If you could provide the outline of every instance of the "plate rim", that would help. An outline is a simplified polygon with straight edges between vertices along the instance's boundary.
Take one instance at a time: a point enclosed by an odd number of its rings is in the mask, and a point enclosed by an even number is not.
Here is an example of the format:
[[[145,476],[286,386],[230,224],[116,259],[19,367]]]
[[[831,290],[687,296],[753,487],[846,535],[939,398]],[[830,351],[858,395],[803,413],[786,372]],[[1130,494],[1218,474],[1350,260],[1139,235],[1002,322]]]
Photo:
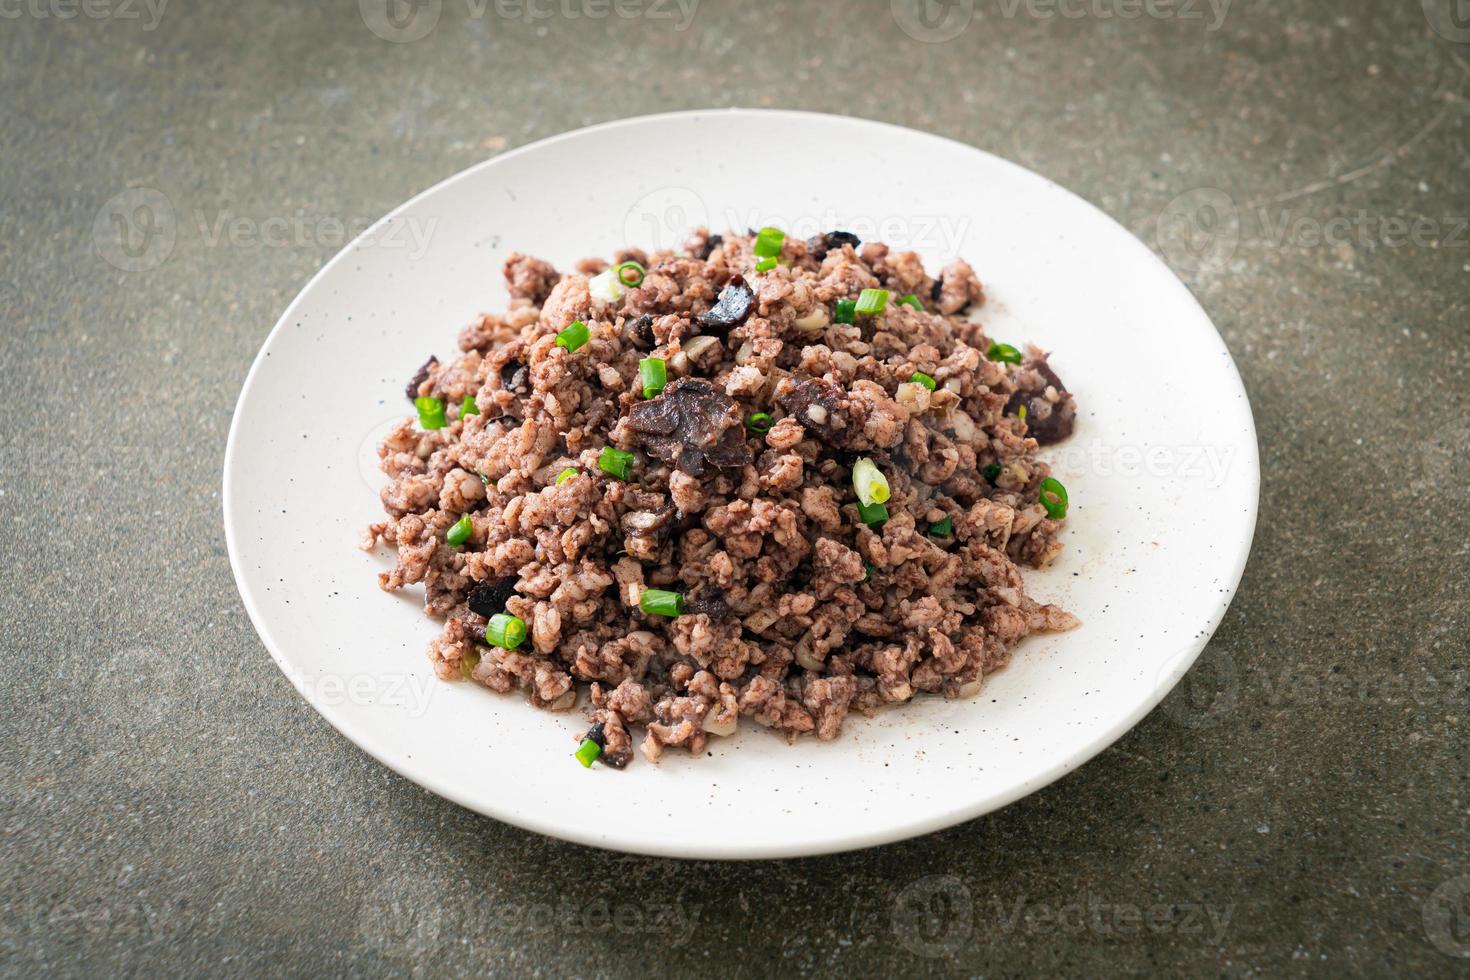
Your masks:
[[[241,413],[259,378],[269,349],[310,293],[369,236],[429,196],[512,159],[590,134],[639,125],[731,115],[820,119],[946,142],[1040,181],[1103,218],[1190,303],[1213,332],[1228,360],[1230,380],[1238,390],[1237,409],[1243,413],[1247,441],[1248,521],[1230,566],[1230,586],[1211,622],[1170,662],[1172,677],[1118,721],[1096,732],[1084,745],[1007,790],[871,830],[822,842],[787,845],[778,840],[732,845],[715,840],[696,849],[665,845],[659,840],[581,830],[573,823],[562,824],[460,792],[453,784],[407,772],[368,730],[292,685],[323,719],[364,753],[408,781],[469,810],[525,830],[587,846],[624,853],[692,860],[769,860],[842,853],[915,838],[984,816],[1042,789],[1096,758],[1147,716],[1169,694],[1207,646],[1234,600],[1251,553],[1258,524],[1261,480],[1259,437],[1249,396],[1237,363],[1213,319],[1175,271],[1131,230],[1094,203],[1036,171],[964,141],[929,131],[860,116],[787,109],[717,107],[656,113],[612,120],[555,134],[482,160],[438,181],[398,205],[339,250],[301,286],[260,345],[243,382],[231,416],[223,460],[221,506],[227,549],[236,589],[257,636],[289,682],[293,672],[244,575],[234,522],[232,476],[237,466]]]

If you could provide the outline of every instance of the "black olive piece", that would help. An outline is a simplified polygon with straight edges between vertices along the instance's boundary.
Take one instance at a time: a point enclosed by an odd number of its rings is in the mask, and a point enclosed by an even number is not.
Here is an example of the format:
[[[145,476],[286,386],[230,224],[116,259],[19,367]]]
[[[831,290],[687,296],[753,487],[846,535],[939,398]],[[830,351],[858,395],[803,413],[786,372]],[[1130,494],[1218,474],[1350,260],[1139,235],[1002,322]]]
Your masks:
[[[706,614],[712,619],[720,619],[727,618],[730,614],[723,590],[716,588],[711,588],[702,594],[687,601],[685,608],[688,614]]]
[[[750,462],[751,454],[745,439],[744,417],[737,403],[704,379],[687,377],[673,381],[659,397],[635,404],[626,418],[627,428],[640,445],[651,455],[691,476],[702,477],[708,464],[718,468],[738,468]]]
[[[931,292],[931,300],[936,303],[939,302],[942,292],[944,280],[942,274],[934,283]]]
[[[512,577],[478,585],[468,594],[467,601],[470,610],[488,619],[506,611],[506,602],[515,592],[515,581]]]
[[[598,745],[602,750],[606,748],[605,722],[597,722],[592,725],[582,740],[583,742],[587,741],[591,741]]]
[[[699,317],[699,323],[708,333],[722,335],[746,320],[754,306],[755,296],[753,291],[742,277],[737,275],[731,279],[722,291],[715,306]]]
[[[503,365],[499,373],[503,390],[515,392],[523,390],[528,382],[528,369],[518,361],[512,360]]]
[[[845,245],[850,245],[855,249],[861,246],[861,240],[855,235],[849,232],[841,231],[832,231],[820,236],[816,236],[808,240],[809,253],[819,262],[825,258],[829,251],[839,248]]]
[[[419,390],[421,386],[428,378],[432,368],[437,367],[439,363],[437,357],[431,356],[419,369],[408,384],[405,391],[408,399],[412,402],[419,397]]]
[[[717,234],[709,236],[699,250],[695,253],[695,257],[701,260],[708,260],[715,250],[721,246],[724,240],[722,235]]]
[[[634,346],[641,350],[651,350],[658,344],[653,329],[654,319],[652,315],[646,314],[641,316],[628,327],[630,336]]]

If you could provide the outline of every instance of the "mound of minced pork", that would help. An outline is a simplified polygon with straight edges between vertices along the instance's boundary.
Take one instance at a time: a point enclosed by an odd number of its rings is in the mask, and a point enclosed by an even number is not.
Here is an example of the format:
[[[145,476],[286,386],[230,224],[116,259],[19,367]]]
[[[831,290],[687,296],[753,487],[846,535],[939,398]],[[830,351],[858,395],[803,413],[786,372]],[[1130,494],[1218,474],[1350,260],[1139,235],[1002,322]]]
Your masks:
[[[984,303],[981,283],[961,259],[931,278],[916,255],[838,231],[800,241],[773,229],[721,236],[699,229],[680,251],[623,250],[611,262],[583,260],[572,273],[517,253],[504,264],[510,308],[480,317],[460,333],[458,357],[424,363],[407,388],[416,409],[381,445],[386,520],[369,527],[365,546],[393,545],[397,563],[379,577],[385,591],[423,585],[426,613],[445,620],[428,653],[440,678],[471,680],[502,694],[522,690],[537,707],[572,712],[584,687],[590,726],[577,757],[622,768],[640,731],[642,753],[656,762],[668,746],[702,754],[712,736],[731,736],[743,720],[788,734],[834,738],[853,709],[865,714],[925,694],[971,697],[1027,635],[1077,626],[1071,614],[1028,597],[1019,566],[1046,567],[1057,555],[1067,496],[1036,451],[1071,434],[1076,404],[1042,352],[996,342],[969,316]]]

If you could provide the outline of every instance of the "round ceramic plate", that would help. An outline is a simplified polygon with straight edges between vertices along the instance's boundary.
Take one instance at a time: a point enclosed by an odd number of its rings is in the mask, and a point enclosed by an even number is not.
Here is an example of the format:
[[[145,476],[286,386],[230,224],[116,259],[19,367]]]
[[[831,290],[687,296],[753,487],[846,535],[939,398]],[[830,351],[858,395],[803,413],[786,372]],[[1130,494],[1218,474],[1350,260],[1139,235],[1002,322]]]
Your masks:
[[[331,261],[292,303],[266,341],[245,383],[231,429],[224,470],[224,515],[232,565],[246,608],[265,645],[300,692],[344,735],[400,774],[466,807],[531,830],[601,847],[678,857],[751,858],[816,854],[889,842],[945,827],[1001,807],[1083,764],[1146,715],[1189,667],[1222,617],[1246,562],[1256,516],[1259,465],[1252,416],[1239,376],[1220,337],[1188,291],[1146,247],[1103,213],[1038,175],[971,147],[920,132],[849,118],[787,112],[720,110],[639,118],[578,131],[505,154],[442,183],[395,211]],[[512,249],[550,259],[560,267],[625,246],[675,247],[699,224],[717,230],[775,225],[802,237],[837,228],[920,252],[931,272],[956,255],[973,264],[991,297],[979,315],[995,338],[1042,345],[1080,404],[1075,436],[1046,453],[1072,498],[1063,556],[1047,572],[1025,571],[1029,592],[1077,614],[1082,629],[1029,640],[973,701],[922,699],[869,720],[853,714],[835,742],[787,741],[751,723],[698,759],[671,750],[657,766],[639,757],[626,771],[582,767],[572,757],[583,716],[541,713],[522,698],[435,680],[424,651],[440,624],[423,616],[420,594],[385,595],[375,581],[392,557],[357,550],[360,529],[381,517],[375,444],[409,409],[402,390],[426,356],[455,354],[457,331],[479,312],[504,309],[508,297],[498,269]]]

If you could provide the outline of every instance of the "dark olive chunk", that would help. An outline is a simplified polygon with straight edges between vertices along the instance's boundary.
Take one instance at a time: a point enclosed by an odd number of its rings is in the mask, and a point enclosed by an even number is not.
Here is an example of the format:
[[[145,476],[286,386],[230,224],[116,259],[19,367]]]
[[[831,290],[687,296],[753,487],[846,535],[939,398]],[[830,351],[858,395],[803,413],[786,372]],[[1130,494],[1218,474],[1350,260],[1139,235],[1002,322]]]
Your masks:
[[[479,584],[468,595],[467,602],[471,611],[488,619],[506,611],[506,602],[515,592],[515,579],[505,578],[496,581]]]
[[[699,317],[699,324],[704,331],[713,334],[722,335],[746,320],[754,306],[756,296],[742,276],[734,276],[722,291],[715,306]]]
[[[431,356],[418,370],[406,387],[407,398],[412,401],[419,397],[419,391],[422,385],[428,378],[432,369],[440,364],[437,357]]]
[[[722,468],[738,468],[750,462],[752,457],[744,437],[744,421],[738,404],[704,379],[687,377],[676,380],[659,397],[634,405],[627,418],[627,426],[641,446],[652,456],[692,476],[702,476],[707,466]]]

